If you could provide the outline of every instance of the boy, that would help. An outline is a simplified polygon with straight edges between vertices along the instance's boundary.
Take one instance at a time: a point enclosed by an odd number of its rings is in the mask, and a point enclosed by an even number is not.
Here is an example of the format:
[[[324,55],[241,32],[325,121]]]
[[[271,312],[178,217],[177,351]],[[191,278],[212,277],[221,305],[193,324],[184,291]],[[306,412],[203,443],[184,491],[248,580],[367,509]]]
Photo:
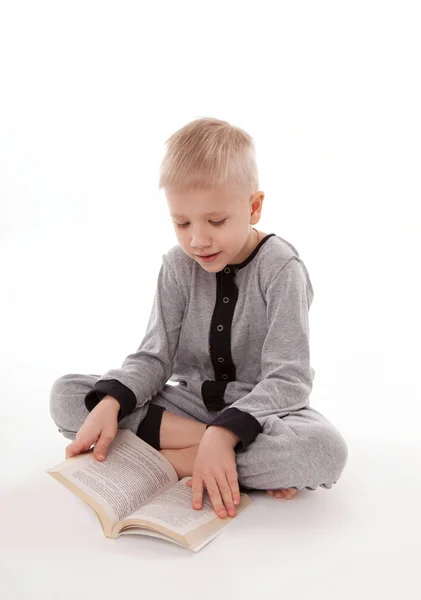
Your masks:
[[[164,254],[146,333],[137,351],[127,356],[121,367],[100,375],[67,374],[54,382],[51,391],[50,414],[64,437],[74,440],[66,449],[66,459],[95,445],[94,456],[101,461],[118,428],[129,429],[160,451],[172,463],[180,478],[191,474],[192,506],[200,509],[205,487],[215,511],[220,517],[235,516],[241,488],[265,490],[277,498],[291,498],[299,489],[331,488],[343,471],[348,455],[346,442],[334,426],[308,403],[315,373],[310,364],[308,312],[313,299],[313,288],[306,268],[293,245],[274,233],[267,234],[252,227],[260,220],[264,193],[259,190],[253,140],[246,132],[218,119],[202,118],[187,124],[167,140],[168,148],[161,165],[159,188],[164,188],[178,243]],[[166,385],[170,378],[179,385]]]

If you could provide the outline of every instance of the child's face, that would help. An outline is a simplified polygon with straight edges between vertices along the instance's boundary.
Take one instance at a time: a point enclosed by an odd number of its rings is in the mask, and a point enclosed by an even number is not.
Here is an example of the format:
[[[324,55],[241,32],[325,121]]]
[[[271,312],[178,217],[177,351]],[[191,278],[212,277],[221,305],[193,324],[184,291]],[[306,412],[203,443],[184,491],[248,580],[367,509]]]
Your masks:
[[[206,190],[197,190],[177,193],[165,190],[168,205],[178,241],[184,252],[200,264],[206,271],[217,272],[221,270],[228,264],[238,264],[247,258],[257,245],[256,232],[250,227],[259,221],[262,203],[264,196],[263,192],[257,192],[250,198],[239,197],[226,187],[216,189]],[[219,253],[213,261],[205,261],[198,255],[205,255]]]

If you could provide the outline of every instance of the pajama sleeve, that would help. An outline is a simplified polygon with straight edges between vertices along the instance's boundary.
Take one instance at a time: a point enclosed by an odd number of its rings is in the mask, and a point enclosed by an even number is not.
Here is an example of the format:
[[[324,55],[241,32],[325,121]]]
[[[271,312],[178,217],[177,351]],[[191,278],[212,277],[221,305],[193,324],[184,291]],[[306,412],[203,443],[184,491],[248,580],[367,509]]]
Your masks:
[[[224,409],[207,427],[216,425],[227,428],[238,436],[240,440],[235,449],[244,450],[263,430],[265,423],[271,415],[283,416],[308,406],[314,377],[314,371],[310,364],[308,312],[313,298],[313,289],[306,269],[301,260],[293,257],[281,268],[268,287],[266,296],[267,324],[268,331],[262,347],[261,362],[261,378],[253,390]]]
[[[172,376],[174,360],[178,344],[179,336],[184,313],[184,305],[176,281],[173,258],[170,251],[163,256],[151,311],[145,335],[136,351],[128,355],[123,362],[121,367],[109,370],[98,379],[89,393],[85,396],[85,406],[90,412],[105,395],[110,395],[117,399],[120,404],[118,420],[131,413],[135,408],[143,406],[148,401],[159,391]]]

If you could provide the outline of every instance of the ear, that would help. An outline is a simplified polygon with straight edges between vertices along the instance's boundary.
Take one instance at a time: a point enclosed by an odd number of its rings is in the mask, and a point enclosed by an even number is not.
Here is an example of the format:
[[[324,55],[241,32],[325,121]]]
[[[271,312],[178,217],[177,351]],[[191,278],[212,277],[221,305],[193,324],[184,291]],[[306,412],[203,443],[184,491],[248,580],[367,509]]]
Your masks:
[[[261,216],[262,205],[265,195],[263,191],[259,191],[251,196],[251,207],[250,205],[251,212],[251,216],[253,220],[252,224],[256,224],[259,220]]]

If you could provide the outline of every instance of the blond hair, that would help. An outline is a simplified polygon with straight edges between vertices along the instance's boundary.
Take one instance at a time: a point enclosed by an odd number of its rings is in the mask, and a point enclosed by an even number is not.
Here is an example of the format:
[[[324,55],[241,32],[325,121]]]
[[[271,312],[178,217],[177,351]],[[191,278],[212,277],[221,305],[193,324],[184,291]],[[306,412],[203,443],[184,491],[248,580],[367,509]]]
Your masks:
[[[161,164],[159,182],[159,189],[164,188],[171,189],[176,192],[199,189],[209,189],[226,185],[241,196],[252,196],[259,188],[258,174],[256,162],[254,142],[250,135],[243,130],[219,119],[208,117],[193,120],[177,131],[166,141],[167,149]]]

